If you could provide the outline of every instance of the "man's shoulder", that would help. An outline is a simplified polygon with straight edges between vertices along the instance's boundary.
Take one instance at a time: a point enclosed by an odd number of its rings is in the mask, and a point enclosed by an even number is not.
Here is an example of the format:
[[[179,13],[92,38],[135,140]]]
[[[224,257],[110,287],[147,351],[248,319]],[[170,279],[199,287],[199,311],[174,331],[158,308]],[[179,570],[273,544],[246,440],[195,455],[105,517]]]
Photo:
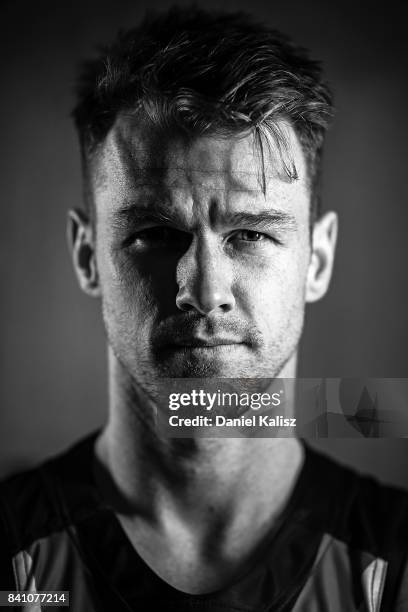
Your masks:
[[[408,551],[408,490],[380,482],[376,477],[360,473],[356,470],[337,461],[320,452],[309,448],[307,452],[309,465],[307,479],[310,485],[309,497],[311,505],[316,509],[316,513],[311,512],[311,520],[317,529],[321,526],[335,538],[354,548],[367,551],[376,556],[386,558],[397,550]]]
[[[300,522],[320,538],[320,546],[303,597],[311,596],[322,588],[327,596],[333,587],[334,582],[341,586],[343,595],[348,583],[350,592],[359,584],[366,601],[372,601],[372,597],[383,604],[380,610],[406,610],[408,590],[408,490],[384,484],[372,476],[363,474],[315,450],[307,448],[304,474],[307,491],[304,495],[306,511]]]
[[[4,590],[28,590],[33,592],[63,590],[72,592],[72,609],[85,610],[105,609],[95,607],[88,581],[89,573],[81,538],[82,532],[95,536],[93,526],[99,525],[96,536],[101,534],[99,523],[103,522],[105,506],[99,497],[92,475],[95,433],[80,441],[67,451],[48,460],[37,467],[8,478],[0,483],[0,588]],[[96,581],[96,590],[101,586],[101,582]]]
[[[91,507],[90,499],[92,488],[90,484],[91,462],[93,443],[97,434],[93,434],[79,441],[67,450],[52,457],[35,467],[8,477],[0,481],[0,530],[4,533],[11,555],[23,549],[33,542],[65,528],[72,520],[80,517],[83,507]],[[69,499],[72,512],[67,511],[65,499]]]

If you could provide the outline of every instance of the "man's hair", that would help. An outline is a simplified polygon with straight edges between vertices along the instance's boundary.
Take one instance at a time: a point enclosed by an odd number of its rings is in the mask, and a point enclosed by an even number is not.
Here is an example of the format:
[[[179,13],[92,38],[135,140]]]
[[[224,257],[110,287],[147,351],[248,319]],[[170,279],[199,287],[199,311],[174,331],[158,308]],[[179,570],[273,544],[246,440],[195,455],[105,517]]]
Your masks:
[[[310,59],[304,49],[296,46],[283,34],[253,20],[250,16],[242,13],[209,12],[199,9],[174,7],[164,13],[149,13],[138,27],[120,33],[112,45],[102,48],[100,56],[85,64],[78,80],[78,101],[73,114],[80,138],[85,182],[89,182],[89,160],[104,140],[119,114],[130,113],[149,121],[158,128],[176,130],[194,136],[206,134],[224,137],[253,133],[262,162],[271,137],[279,153],[286,180],[295,180],[297,175],[282,122],[290,123],[297,134],[306,160],[311,199],[311,220],[320,214],[319,180],[323,140],[333,112],[331,92],[323,80],[320,64]],[[90,195],[86,186],[86,198],[88,206]]]

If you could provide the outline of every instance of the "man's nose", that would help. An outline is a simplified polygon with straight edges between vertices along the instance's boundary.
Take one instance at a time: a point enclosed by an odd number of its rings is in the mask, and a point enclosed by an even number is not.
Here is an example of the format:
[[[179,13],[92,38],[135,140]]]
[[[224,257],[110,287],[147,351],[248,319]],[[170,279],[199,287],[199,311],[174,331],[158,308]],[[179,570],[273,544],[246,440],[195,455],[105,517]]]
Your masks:
[[[176,304],[179,309],[185,311],[195,310],[204,316],[217,311],[224,312],[230,312],[235,306],[235,301],[232,289],[232,263],[220,245],[205,239],[196,237],[190,244],[189,248],[179,260],[177,268],[177,279],[179,290],[176,299]]]

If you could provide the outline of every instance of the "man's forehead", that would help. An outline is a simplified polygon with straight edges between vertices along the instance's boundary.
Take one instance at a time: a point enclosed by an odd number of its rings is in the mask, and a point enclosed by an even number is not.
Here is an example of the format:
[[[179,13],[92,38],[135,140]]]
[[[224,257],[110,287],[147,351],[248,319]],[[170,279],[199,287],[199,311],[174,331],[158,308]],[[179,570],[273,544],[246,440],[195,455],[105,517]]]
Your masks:
[[[256,194],[262,192],[264,180],[266,185],[289,182],[282,174],[282,161],[276,145],[271,139],[260,152],[252,135],[223,137],[208,135],[193,138],[178,133],[156,129],[132,117],[120,116],[108,135],[98,156],[98,184],[115,181],[130,188],[165,186],[169,188],[184,188],[192,184],[203,187]],[[305,165],[302,151],[293,130],[286,128],[289,144],[301,183],[305,173]]]

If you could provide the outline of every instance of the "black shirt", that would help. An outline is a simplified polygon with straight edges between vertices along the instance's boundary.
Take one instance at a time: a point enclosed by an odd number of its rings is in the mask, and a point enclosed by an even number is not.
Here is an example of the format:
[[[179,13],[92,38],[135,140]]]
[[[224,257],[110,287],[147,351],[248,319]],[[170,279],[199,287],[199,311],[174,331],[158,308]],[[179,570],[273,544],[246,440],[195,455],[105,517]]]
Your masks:
[[[130,543],[112,509],[105,504],[96,487],[93,476],[94,444],[97,434],[93,434],[62,455],[45,462],[42,466],[6,480],[0,485],[0,590],[70,591],[70,609],[77,612],[170,610],[180,612],[197,610],[212,612],[355,612],[408,611],[408,573],[406,569],[408,557],[408,493],[397,488],[382,486],[370,477],[363,477],[305,446],[305,460],[289,502],[251,570],[229,587],[211,594],[190,595],[177,590],[158,577],[144,562]]]

